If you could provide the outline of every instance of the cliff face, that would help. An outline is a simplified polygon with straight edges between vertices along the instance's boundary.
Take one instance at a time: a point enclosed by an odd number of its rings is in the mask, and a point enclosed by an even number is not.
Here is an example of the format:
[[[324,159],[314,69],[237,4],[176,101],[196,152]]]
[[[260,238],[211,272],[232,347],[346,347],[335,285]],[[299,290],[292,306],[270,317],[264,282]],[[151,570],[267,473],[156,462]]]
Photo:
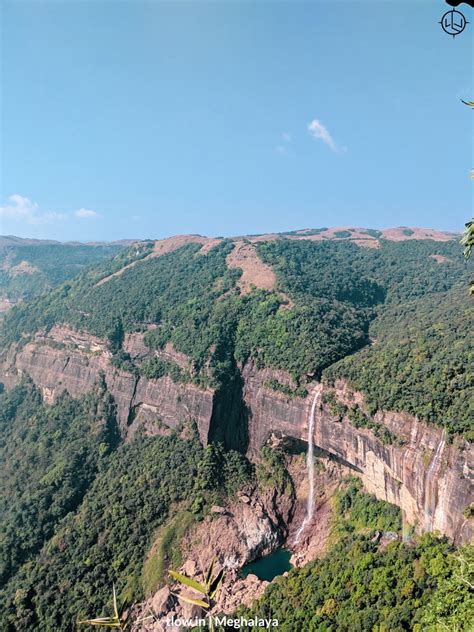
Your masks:
[[[206,442],[213,405],[213,391],[200,389],[191,384],[176,384],[167,376],[154,380],[138,377],[115,368],[110,363],[111,356],[104,341],[90,335],[76,332],[68,328],[55,326],[47,335],[36,335],[35,339],[18,351],[12,348],[0,359],[0,380],[8,389],[20,382],[22,375],[29,375],[42,392],[46,401],[51,402],[62,390],[67,390],[74,398],[90,391],[102,371],[109,390],[117,404],[118,420],[124,435],[130,434],[143,422],[149,432],[159,432],[160,422],[172,428],[189,419],[196,419],[201,440]],[[138,337],[126,341],[126,349],[134,356],[146,349]]]
[[[286,495],[282,491],[274,490],[263,491],[252,486],[244,489],[231,501],[224,506],[214,506],[204,520],[191,526],[180,542],[182,557],[186,562],[178,571],[199,582],[203,579],[201,569],[214,564],[214,574],[223,568],[225,572],[222,584],[216,596],[216,601],[211,612],[214,616],[224,612],[233,612],[243,605],[249,605],[263,594],[268,582],[259,580],[255,575],[249,575],[245,578],[239,576],[238,570],[247,563],[272,552],[280,546],[287,536],[287,526],[293,512],[294,498]],[[176,629],[167,624],[167,619],[193,617],[200,612],[178,597],[180,593],[189,592],[176,582],[172,587],[163,586],[146,600],[133,606],[130,617],[132,632],[165,632]],[[149,617],[150,611],[155,613],[155,622]]]
[[[0,382],[10,389],[27,373],[41,389],[47,402],[66,389],[74,397],[90,391],[102,371],[110,391],[117,403],[119,420],[124,436],[131,434],[143,422],[149,432],[161,432],[161,423],[170,428],[190,419],[196,419],[201,440],[206,443],[209,437],[221,435],[229,444],[233,436],[244,436],[249,454],[254,455],[273,433],[307,442],[312,393],[305,399],[287,397],[266,387],[265,383],[272,377],[288,383],[289,377],[283,373],[269,370],[258,371],[250,361],[242,368],[238,394],[232,406],[241,408],[233,412],[235,420],[244,419],[245,427],[225,433],[225,424],[229,413],[218,394],[210,389],[202,390],[191,384],[176,384],[167,376],[154,380],[134,376],[110,366],[111,356],[103,340],[57,325],[46,335],[37,334],[34,340],[18,350],[11,348],[0,357]],[[385,445],[368,430],[352,426],[348,420],[336,421],[327,408],[323,406],[316,410],[313,439],[315,445],[349,467],[363,479],[366,489],[378,497],[401,506],[408,523],[417,526],[418,530],[438,530],[457,542],[467,542],[472,535],[473,525],[462,513],[473,499],[471,479],[474,457],[473,451],[465,441],[457,440],[449,446],[442,429],[423,424],[407,414],[380,411],[375,418],[404,442],[402,446],[393,444]],[[136,359],[148,353],[141,334],[134,334],[126,338],[124,347]],[[362,401],[361,395],[349,393],[344,384],[339,382],[336,386],[339,399],[347,402]],[[184,366],[187,358],[166,347],[167,357]]]
[[[448,444],[443,430],[420,422],[406,413],[378,412],[374,421],[384,424],[390,431],[404,442],[402,446],[391,444],[385,445],[368,430],[362,428],[356,429],[346,418],[339,423],[324,405],[316,410],[313,439],[315,445],[335,457],[361,477],[367,490],[379,498],[400,506],[408,523],[416,526],[418,531],[438,531],[453,539],[456,543],[469,541],[473,532],[473,523],[464,517],[463,511],[473,500],[472,472],[474,465],[474,452],[467,442],[457,439],[452,446]],[[265,382],[273,375],[281,380],[282,376],[268,370],[259,371],[250,363],[242,370],[246,386],[245,400],[252,413],[249,420],[250,451],[254,451],[273,433],[306,441],[312,397],[290,399],[265,387]],[[338,382],[336,390],[338,397],[345,402],[363,402],[360,394],[350,394],[344,383]]]

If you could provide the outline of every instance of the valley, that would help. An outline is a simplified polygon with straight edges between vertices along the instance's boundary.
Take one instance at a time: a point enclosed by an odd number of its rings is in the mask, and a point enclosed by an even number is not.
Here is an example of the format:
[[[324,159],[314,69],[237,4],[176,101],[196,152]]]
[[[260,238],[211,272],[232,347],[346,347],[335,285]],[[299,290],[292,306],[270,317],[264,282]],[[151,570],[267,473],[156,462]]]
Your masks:
[[[424,630],[425,605],[444,591],[422,556],[437,555],[445,566],[444,576],[456,581],[456,550],[469,557],[474,527],[472,508],[474,365],[468,334],[474,322],[474,314],[467,290],[470,276],[456,238],[447,233],[409,228],[383,230],[326,228],[219,240],[193,236],[136,243],[6,312],[0,330],[0,381],[2,385],[2,456],[9,464],[3,476],[12,506],[1,513],[8,534],[25,531],[25,543],[2,545],[4,587],[0,619],[9,630],[73,630],[76,619],[104,611],[115,582],[134,631],[162,630],[169,613],[191,615],[197,611],[183,605],[167,578],[168,568],[178,568],[195,579],[214,559],[227,572],[212,612],[269,614],[269,605],[293,626],[300,615],[281,612],[279,591],[304,600],[300,577],[316,582],[311,572],[334,574],[333,561],[363,551],[383,574],[383,564],[402,564],[413,600],[405,613],[400,599],[399,621],[391,629]],[[239,576],[240,568],[283,547],[290,549],[293,569],[269,583],[253,575]],[[326,597],[317,608],[318,626],[334,621],[342,631],[348,618]],[[16,473],[12,460],[30,454],[31,472],[24,463]],[[52,499],[70,490],[56,508]],[[382,605],[371,626],[384,618]],[[350,610],[353,596],[341,598]],[[23,495],[25,484],[38,492]],[[419,564],[427,573],[412,576]]]

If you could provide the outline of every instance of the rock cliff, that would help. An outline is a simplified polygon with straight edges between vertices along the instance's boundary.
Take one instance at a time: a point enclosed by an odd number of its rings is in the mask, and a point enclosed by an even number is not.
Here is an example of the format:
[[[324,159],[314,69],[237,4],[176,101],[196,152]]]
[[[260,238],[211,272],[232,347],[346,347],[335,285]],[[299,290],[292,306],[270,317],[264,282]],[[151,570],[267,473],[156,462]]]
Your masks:
[[[142,421],[150,432],[159,432],[160,423],[172,428],[192,418],[197,422],[201,441],[206,442],[213,406],[213,391],[200,389],[191,384],[177,384],[167,376],[155,380],[149,380],[115,368],[110,363],[111,355],[104,341],[91,335],[74,331],[67,327],[54,326],[48,334],[40,333],[20,349],[12,347],[0,357],[0,380],[8,389],[18,383],[23,375],[29,375],[42,392],[46,401],[50,402],[65,389],[74,397],[89,392],[103,371],[108,388],[117,403],[118,419],[124,435],[131,434]],[[141,336],[141,340],[137,335],[127,339],[125,348],[133,357],[147,351]],[[168,358],[171,353],[165,351]]]
[[[378,411],[373,420],[382,424],[404,444],[383,444],[370,430],[354,427],[346,417],[339,423],[324,404],[316,413],[313,441],[316,446],[349,467],[362,478],[366,489],[378,497],[401,507],[407,524],[416,526],[417,530],[439,531],[457,542],[468,542],[472,536],[474,524],[463,515],[464,510],[473,500],[472,474],[474,463],[474,452],[467,442],[458,438],[449,446],[442,428],[427,425],[404,413]],[[269,370],[258,371],[251,362],[242,369],[245,383],[245,402],[252,412],[249,419],[250,452],[255,452],[272,433],[306,441],[312,397],[291,399],[264,386],[272,373],[281,380],[283,376]],[[342,381],[336,384],[337,397],[344,403],[364,403],[360,393],[352,393]]]
[[[50,332],[37,334],[34,339],[20,348],[10,348],[0,356],[0,382],[10,389],[27,373],[41,389],[47,402],[65,389],[74,397],[89,391],[102,371],[109,389],[117,403],[119,420],[124,437],[132,433],[143,422],[149,432],[160,432],[163,424],[172,428],[189,419],[195,419],[203,443],[221,434],[229,443],[235,433],[245,436],[249,454],[253,456],[272,434],[306,441],[311,398],[288,397],[267,387],[268,379],[275,378],[287,383],[290,378],[281,372],[256,369],[251,361],[241,368],[238,387],[239,397],[234,398],[232,407],[243,409],[233,411],[233,418],[244,420],[246,427],[224,432],[228,412],[222,402],[222,394],[190,384],[176,384],[167,376],[152,381],[117,369],[110,364],[111,355],[104,340],[57,325]],[[317,411],[313,440],[316,446],[361,477],[367,490],[380,498],[399,505],[403,511],[407,522],[420,530],[437,530],[459,543],[469,541],[473,532],[473,524],[462,513],[473,500],[472,475],[474,452],[467,442],[457,439],[450,445],[441,428],[429,426],[406,414],[382,411],[376,414],[375,421],[385,426],[400,440],[395,444],[384,444],[369,430],[355,427],[345,418],[339,423],[324,405]],[[125,349],[135,358],[142,357],[149,352],[143,344],[143,334],[134,334],[126,338]],[[362,396],[350,392],[342,381],[336,385],[336,392],[341,401],[363,403]],[[168,348],[162,352],[182,366],[188,361],[185,357]]]
[[[239,606],[248,605],[263,594],[268,582],[259,580],[254,574],[242,578],[238,572],[241,567],[257,558],[273,552],[288,536],[287,526],[291,519],[294,506],[294,498],[276,490],[259,491],[256,487],[249,487],[242,490],[235,499],[224,507],[213,507],[203,522],[195,524],[180,543],[183,559],[187,560],[179,570],[188,577],[202,582],[204,574],[201,569],[207,569],[213,562],[216,574],[222,567],[225,571],[224,578],[211,613],[214,617],[223,612],[234,612]],[[189,594],[189,590],[176,583],[171,588],[167,585],[161,587],[144,602],[134,605],[130,614],[132,632],[162,632],[175,629],[169,622],[177,618],[192,618],[199,614],[199,609],[179,599],[180,593]]]

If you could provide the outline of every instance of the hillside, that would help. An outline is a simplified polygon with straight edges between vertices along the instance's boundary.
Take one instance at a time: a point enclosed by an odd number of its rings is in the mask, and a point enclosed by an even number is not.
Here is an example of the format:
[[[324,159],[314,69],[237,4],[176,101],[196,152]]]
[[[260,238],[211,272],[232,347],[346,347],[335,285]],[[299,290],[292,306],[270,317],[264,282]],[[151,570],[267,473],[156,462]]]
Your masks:
[[[0,457],[5,466],[2,471],[0,566],[0,626],[9,632],[74,630],[79,617],[102,616],[110,611],[111,585],[115,583],[136,632],[158,631],[168,613],[187,613],[169,589],[167,568],[181,568],[197,579],[200,560],[226,567],[226,578],[214,612],[237,612],[250,616],[278,615],[281,630],[435,630],[434,609],[443,623],[461,631],[471,599],[459,579],[469,548],[474,528],[470,471],[474,464],[474,354],[468,338],[474,322],[474,308],[467,289],[472,272],[463,258],[458,236],[426,229],[397,228],[383,231],[343,227],[222,239],[194,235],[116,245],[23,244],[10,256],[9,265],[42,268],[41,296],[22,294],[23,301],[8,311],[0,324]],[[238,575],[244,565],[282,546],[290,547],[296,568],[270,585]],[[298,544],[294,535],[304,523],[310,476],[316,490],[315,513]],[[303,455],[310,440],[315,446],[314,471],[307,470]],[[151,608],[161,611],[154,624],[137,623]],[[60,276],[78,265],[75,275]]]
[[[62,243],[49,240],[42,240],[24,239],[12,236],[0,236],[0,312],[6,311],[19,300],[32,298],[41,294],[76,276],[84,268],[116,255],[126,244],[120,243],[100,244]]]
[[[236,371],[235,366],[253,359],[259,367],[285,370],[300,388],[333,364],[377,339],[377,346],[366,356],[359,356],[333,370],[327,375],[350,378],[374,402],[372,377],[377,369],[391,370],[391,399],[379,397],[380,403],[394,410],[405,410],[433,423],[448,424],[454,432],[468,430],[470,389],[472,385],[471,358],[464,334],[472,318],[472,306],[462,290],[468,283],[469,274],[457,241],[441,235],[440,241],[403,239],[398,232],[395,241],[369,235],[379,246],[368,249],[343,236],[334,240],[315,240],[306,232],[304,238],[285,237],[229,240],[209,240],[200,237],[174,238],[159,242],[143,242],[90,269],[48,295],[10,312],[1,331],[3,346],[59,323],[109,340],[115,366],[153,378],[166,373],[204,387],[222,385]],[[416,351],[429,326],[439,333],[430,337],[430,373],[417,369],[416,383],[405,380],[403,367],[424,360]],[[144,342],[152,357],[135,363],[123,348],[125,334],[145,331]],[[170,344],[189,359],[189,369],[183,372],[172,362],[164,363],[152,354]],[[402,351],[394,352],[392,339],[399,339],[400,318],[397,314],[411,314],[410,331]],[[370,378],[365,383],[353,368],[360,357],[371,363]],[[437,401],[435,412],[430,412],[420,399],[420,391]],[[445,327],[450,349],[457,348],[456,357],[449,358],[441,333]],[[244,245],[248,255],[241,255]]]

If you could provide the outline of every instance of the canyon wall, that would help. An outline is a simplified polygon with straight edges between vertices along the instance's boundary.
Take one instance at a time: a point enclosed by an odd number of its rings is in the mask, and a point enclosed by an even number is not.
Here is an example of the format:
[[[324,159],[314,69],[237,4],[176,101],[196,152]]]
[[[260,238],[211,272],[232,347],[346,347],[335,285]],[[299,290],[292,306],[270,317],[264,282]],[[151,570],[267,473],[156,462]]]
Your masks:
[[[324,405],[316,412],[313,439],[315,445],[349,467],[362,478],[366,490],[385,500],[401,507],[407,524],[416,526],[417,531],[439,531],[457,543],[470,541],[473,533],[473,521],[466,518],[463,513],[474,499],[472,476],[474,464],[474,451],[466,441],[456,438],[452,445],[446,439],[443,429],[425,424],[405,413],[378,412],[373,420],[382,424],[403,441],[403,445],[383,444],[369,429],[355,428],[346,417],[339,423]],[[267,370],[257,371],[251,362],[242,369],[245,383],[245,401],[252,412],[249,421],[250,452],[254,453],[271,434],[290,437],[306,441],[312,397],[290,399],[267,388],[264,384],[273,377],[283,382],[289,379],[284,373]],[[351,393],[344,382],[338,381],[334,391],[342,402],[364,404],[360,393]]]
[[[48,334],[36,334],[35,339],[18,350],[12,347],[0,357],[0,380],[8,389],[19,383],[23,375],[28,375],[41,390],[46,401],[51,403],[61,391],[66,390],[75,398],[91,390],[102,372],[110,392],[116,401],[118,421],[123,435],[130,435],[142,422],[150,433],[160,432],[161,424],[173,428],[190,419],[196,420],[201,441],[206,444],[213,407],[213,391],[200,389],[192,384],[175,383],[167,376],[157,379],[150,380],[113,367],[110,363],[112,356],[104,341],[88,334],[76,332],[67,327],[54,326]],[[135,358],[147,351],[142,341],[143,335],[128,336],[123,347]],[[176,354],[175,361],[182,363],[181,354]],[[165,352],[166,359],[170,359],[171,352]]]
[[[346,418],[339,423],[324,405],[316,413],[313,439],[316,446],[349,467],[362,479],[367,490],[380,498],[401,506],[407,522],[421,530],[440,531],[457,543],[470,541],[474,525],[462,513],[473,500],[472,473],[474,454],[467,442],[458,438],[450,445],[441,428],[427,425],[406,414],[391,412],[378,412],[374,420],[384,425],[402,441],[403,445],[382,443],[371,431],[363,428],[356,429]],[[104,340],[57,325],[47,334],[37,334],[34,339],[19,349],[11,348],[0,355],[0,380],[8,389],[20,382],[22,375],[29,375],[42,391],[46,401],[51,402],[64,389],[75,397],[92,390],[102,371],[108,387],[117,404],[118,420],[124,436],[131,435],[142,422],[150,433],[162,431],[163,426],[174,427],[190,419],[196,420],[202,443],[220,436],[231,441],[234,430],[225,433],[229,412],[222,404],[221,397],[211,389],[204,390],[192,384],[176,384],[167,376],[154,380],[138,377],[110,365],[111,355]],[[232,399],[233,418],[242,420],[246,428],[236,428],[235,433],[245,437],[249,455],[253,456],[272,434],[289,437],[306,442],[312,394],[305,398],[289,397],[268,387],[268,380],[276,379],[283,383],[290,383],[290,377],[282,371],[258,370],[250,361],[241,370],[241,383],[233,392],[239,394]],[[149,352],[143,343],[143,334],[127,335],[124,348],[138,361]],[[338,382],[335,391],[341,402],[363,404],[362,395],[350,392],[343,382]],[[162,354],[184,367],[188,360],[167,346]]]

